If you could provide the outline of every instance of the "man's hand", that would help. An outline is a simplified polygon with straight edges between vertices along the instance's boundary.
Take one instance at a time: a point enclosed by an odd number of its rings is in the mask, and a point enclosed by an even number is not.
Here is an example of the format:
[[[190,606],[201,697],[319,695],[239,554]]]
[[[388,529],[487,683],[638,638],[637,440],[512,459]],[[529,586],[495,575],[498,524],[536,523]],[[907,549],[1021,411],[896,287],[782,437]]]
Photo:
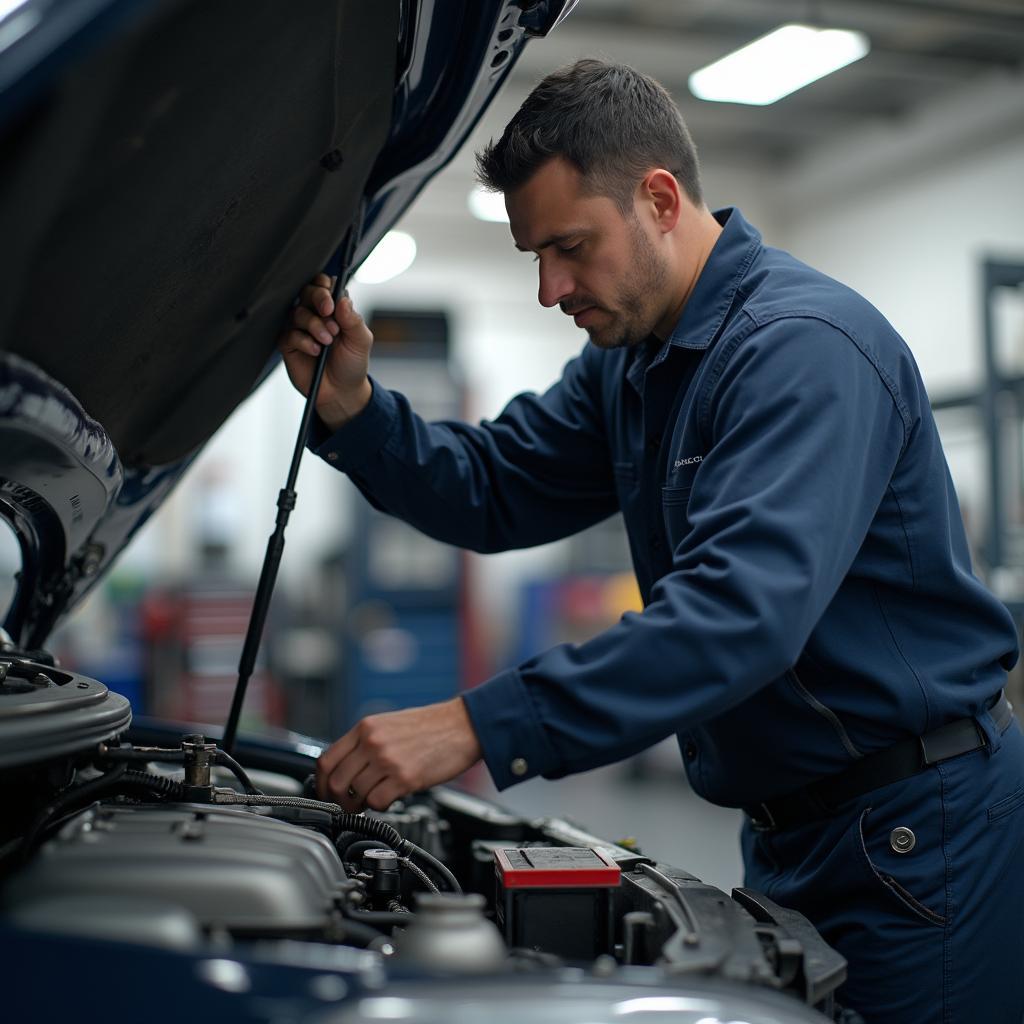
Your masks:
[[[292,383],[303,395],[308,394],[316,361],[324,346],[332,345],[317,399],[316,412],[328,429],[336,430],[363,410],[370,400],[372,389],[368,376],[368,363],[373,336],[346,296],[335,309],[331,290],[335,280],[321,273],[301,293],[299,303],[292,312],[290,327],[280,336],[278,344]]]
[[[410,793],[452,779],[476,763],[483,753],[462,699],[457,697],[451,700],[422,707],[373,715],[362,720],[321,755],[317,765],[317,790],[322,798],[339,804],[348,811],[360,811],[366,807],[384,811],[393,801]]]

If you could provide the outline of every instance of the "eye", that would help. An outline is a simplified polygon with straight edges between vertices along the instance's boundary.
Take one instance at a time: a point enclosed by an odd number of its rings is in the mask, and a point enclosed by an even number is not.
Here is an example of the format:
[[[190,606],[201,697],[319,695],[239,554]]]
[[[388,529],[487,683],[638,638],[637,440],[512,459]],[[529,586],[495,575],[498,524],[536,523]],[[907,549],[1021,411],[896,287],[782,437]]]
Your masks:
[[[573,255],[578,253],[583,243],[582,242],[578,242],[570,246],[559,246],[559,252],[565,255]]]

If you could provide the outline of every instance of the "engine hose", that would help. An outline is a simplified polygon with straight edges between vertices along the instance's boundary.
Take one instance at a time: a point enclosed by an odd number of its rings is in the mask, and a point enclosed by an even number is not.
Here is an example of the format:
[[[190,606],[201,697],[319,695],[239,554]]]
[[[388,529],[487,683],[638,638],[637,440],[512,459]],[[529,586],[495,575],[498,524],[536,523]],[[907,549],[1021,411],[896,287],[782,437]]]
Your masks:
[[[37,837],[48,824],[61,813],[78,804],[87,804],[106,791],[118,785],[127,771],[127,764],[120,764],[99,778],[74,788],[64,790],[41,811],[32,821],[24,834],[21,842],[22,856],[27,858],[34,847]]]
[[[236,776],[248,795],[264,795],[253,784],[245,771],[233,757],[225,751],[218,748],[215,753],[214,758],[216,764],[227,768]]]
[[[346,851],[351,844],[362,839],[360,835],[350,830],[343,830],[337,834],[334,840],[334,845],[340,856],[344,857]]]
[[[161,795],[184,800],[186,794],[184,784],[179,780],[168,777],[132,770],[125,772],[121,780],[122,784],[137,789],[144,789]]]
[[[346,919],[380,928],[401,927],[408,927],[412,922],[414,916],[405,910],[401,912],[348,909],[343,912]]]
[[[435,872],[445,881],[450,891],[457,894],[462,894],[462,889],[452,872],[440,861],[425,850],[410,843],[408,851],[400,851],[413,858],[413,856]]]
[[[345,811],[338,804],[302,797],[280,796],[260,796],[217,791],[214,803],[256,806],[291,806],[317,810],[331,814],[340,830],[349,830],[380,840],[401,855],[416,859],[442,877],[452,892],[462,894],[462,888],[448,868],[426,851],[405,839],[390,825],[384,821]]]
[[[399,863],[413,874],[422,882],[429,892],[439,894],[440,890],[425,872],[408,858],[404,857],[399,859]]]

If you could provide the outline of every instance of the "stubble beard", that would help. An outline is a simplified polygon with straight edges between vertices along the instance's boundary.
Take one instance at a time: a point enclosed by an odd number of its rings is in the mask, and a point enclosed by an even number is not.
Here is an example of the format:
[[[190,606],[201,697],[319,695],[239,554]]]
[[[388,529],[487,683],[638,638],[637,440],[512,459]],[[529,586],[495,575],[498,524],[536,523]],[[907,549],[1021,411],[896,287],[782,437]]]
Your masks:
[[[632,243],[631,264],[632,269],[619,294],[615,312],[606,309],[613,319],[607,326],[588,329],[588,336],[596,347],[607,350],[633,347],[644,342],[651,334],[658,320],[657,299],[664,291],[668,275],[667,267],[634,217],[630,222]]]

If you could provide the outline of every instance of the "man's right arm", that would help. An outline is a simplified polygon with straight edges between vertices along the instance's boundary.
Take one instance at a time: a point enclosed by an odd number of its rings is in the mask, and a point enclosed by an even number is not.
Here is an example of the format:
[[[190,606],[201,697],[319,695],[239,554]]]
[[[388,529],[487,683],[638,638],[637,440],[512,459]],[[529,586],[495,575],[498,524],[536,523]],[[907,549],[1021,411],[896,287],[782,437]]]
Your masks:
[[[312,445],[315,452],[348,475],[375,507],[402,519],[434,538],[463,547],[488,552],[535,545],[565,537],[605,518],[618,508],[595,366],[589,361],[599,353],[571,360],[561,379],[543,395],[523,394],[512,400],[496,420],[475,425],[452,421],[427,423],[415,413],[403,396],[368,378],[368,360],[373,336],[345,299],[333,313],[328,277],[321,275],[305,290],[280,345],[291,380],[300,391],[307,392],[316,359],[327,337],[334,337],[316,409],[321,422]]]

